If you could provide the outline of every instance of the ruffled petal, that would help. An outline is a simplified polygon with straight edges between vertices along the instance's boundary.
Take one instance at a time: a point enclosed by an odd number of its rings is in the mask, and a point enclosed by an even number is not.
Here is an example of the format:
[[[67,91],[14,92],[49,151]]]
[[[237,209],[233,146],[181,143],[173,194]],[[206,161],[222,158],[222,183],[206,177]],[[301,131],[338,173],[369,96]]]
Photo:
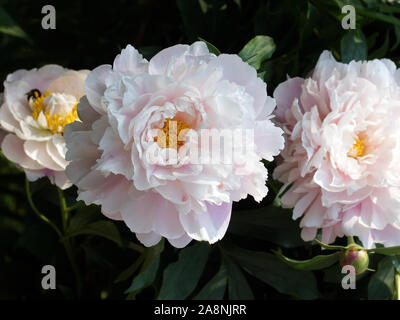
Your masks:
[[[207,204],[207,212],[194,212],[192,211],[185,215],[180,214],[180,220],[183,227],[189,236],[196,240],[203,241],[207,241],[210,243],[214,243],[219,240],[225,235],[230,219],[232,207],[232,202],[228,203],[224,203],[220,206]]]

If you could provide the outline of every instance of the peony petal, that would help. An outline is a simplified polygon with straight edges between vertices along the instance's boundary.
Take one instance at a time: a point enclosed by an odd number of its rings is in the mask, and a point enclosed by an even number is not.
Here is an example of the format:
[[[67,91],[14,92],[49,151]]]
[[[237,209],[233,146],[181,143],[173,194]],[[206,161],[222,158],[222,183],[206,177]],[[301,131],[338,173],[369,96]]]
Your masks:
[[[124,49],[123,49],[119,55],[115,58],[113,66],[113,70],[118,72],[122,72],[126,74],[133,75],[137,75],[141,73],[146,72],[148,67],[148,62],[143,57],[135,48],[129,45]]]
[[[278,121],[285,124],[285,114],[287,109],[288,111],[291,107],[296,97],[298,99],[300,98],[302,86],[304,82],[304,79],[296,77],[297,78],[292,78],[278,85],[273,94],[274,98],[276,99],[277,107],[274,113],[276,116]]]
[[[100,114],[104,114],[106,112],[106,108],[103,104],[101,100],[103,95],[106,88],[105,79],[110,75],[111,69],[111,65],[103,65],[94,69],[87,77],[85,83],[85,90],[86,96],[92,108]]]
[[[322,206],[320,199],[315,199],[307,211],[304,215],[303,219],[301,220],[300,227],[307,227],[309,228],[314,227],[318,227],[316,228],[322,227],[323,219],[324,221],[324,216],[323,212],[327,211],[325,210],[327,209]]]
[[[282,135],[283,131],[279,128],[274,125],[270,120],[256,122],[254,134],[255,139],[254,142],[257,149],[257,153],[263,158],[269,161],[273,161],[273,157],[279,154],[280,150],[284,149],[284,139]]]
[[[301,232],[301,238],[305,241],[311,241],[315,239],[316,238],[317,230],[319,229],[315,228],[304,227]]]
[[[0,126],[6,130],[10,132],[18,132],[20,137],[22,135],[21,128],[20,129],[19,123],[13,116],[8,108],[8,105],[4,103],[0,108]]]
[[[19,138],[13,134],[7,134],[3,140],[1,147],[4,154],[9,160],[14,162],[20,166],[25,169],[40,170],[44,168],[41,164],[31,158],[25,153],[24,148],[24,141]]]
[[[136,233],[136,236],[139,241],[144,245],[147,247],[151,247],[155,245],[161,240],[161,236],[160,235],[153,232],[148,232],[150,233]]]
[[[132,232],[139,233],[148,233],[152,231],[157,233],[167,238],[177,238],[183,235],[184,231],[179,221],[177,209],[168,201],[152,191],[146,192],[135,191],[130,188],[129,201],[121,205],[121,214],[125,222]]]
[[[113,131],[110,127],[108,127],[99,143],[99,149],[103,151],[101,158],[97,160],[96,169],[103,172],[106,176],[109,173],[117,174],[121,174],[130,179],[133,175],[133,166],[131,160],[129,151],[125,150],[121,140]]]
[[[168,68],[171,62],[182,56],[188,49],[190,47],[187,45],[183,45],[180,44],[164,49],[158,53],[150,60],[148,68],[149,68],[149,74],[154,75],[166,74]]]
[[[304,212],[308,209],[311,204],[315,199],[319,192],[317,191],[319,190],[315,190],[303,196],[296,204],[293,210],[293,220],[295,220],[301,216],[302,216]]]
[[[207,212],[201,213],[192,211],[185,215],[180,215],[180,220],[183,227],[189,236],[198,241],[207,241],[210,243],[214,243],[219,240],[225,235],[230,219],[232,207],[232,202],[228,203],[224,203],[220,206],[207,204]]]
[[[61,93],[73,95],[78,101],[81,97],[85,95],[84,89],[85,85],[85,80],[90,71],[86,70],[79,71],[69,70],[51,82],[46,91],[57,93]]]
[[[186,247],[192,240],[193,239],[186,234],[185,234],[179,238],[174,239],[170,238],[167,240],[171,243],[170,244],[179,249]]]
[[[59,171],[64,170],[64,168],[55,162],[51,157],[47,151],[47,143],[45,142],[39,142],[37,141],[29,140],[24,142],[24,150],[27,155],[33,160],[38,162],[41,165],[46,168],[48,168],[52,170]]]
[[[223,71],[223,78],[239,85],[245,87],[247,93],[249,93],[254,99],[254,114],[257,118],[260,115],[264,116],[273,111],[269,108],[264,108],[270,104],[266,104],[267,99],[266,88],[266,84],[261,79],[257,77],[257,73],[255,69],[248,64],[242,61],[240,57],[236,55],[220,54],[216,59],[210,61],[209,65],[211,68],[216,67],[222,67]]]
[[[54,181],[55,182],[51,181],[56,185],[61,189],[64,190],[72,186],[72,184],[69,180],[64,171],[57,171],[53,173]]]
[[[65,160],[65,156],[66,150],[64,138],[59,134],[55,134],[57,135],[53,135],[51,140],[47,141],[46,146],[46,150],[49,155],[54,162],[58,165],[64,169],[65,169],[68,164],[69,163]]]

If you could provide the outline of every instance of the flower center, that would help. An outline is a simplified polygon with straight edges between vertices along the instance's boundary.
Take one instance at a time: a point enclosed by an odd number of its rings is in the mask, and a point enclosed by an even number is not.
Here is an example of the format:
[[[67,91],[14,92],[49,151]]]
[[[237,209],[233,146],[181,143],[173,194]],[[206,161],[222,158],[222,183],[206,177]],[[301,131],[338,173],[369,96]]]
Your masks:
[[[39,122],[39,124],[52,132],[53,134],[58,133],[63,133],[66,125],[79,119],[77,111],[77,106],[78,102],[74,96],[66,94],[46,92],[42,94],[37,90],[32,90],[32,97],[28,96],[30,104],[32,108],[32,115],[35,120]]]
[[[162,129],[158,130],[158,136],[154,137],[154,141],[156,141],[160,148],[170,148],[179,149],[184,143],[184,137],[186,134],[188,129],[190,129],[190,125],[181,120],[174,118],[166,120]]]
[[[356,158],[360,157],[364,155],[365,147],[364,142],[366,138],[364,137],[362,138],[357,138],[354,143],[352,149],[349,151],[348,156],[356,159]]]

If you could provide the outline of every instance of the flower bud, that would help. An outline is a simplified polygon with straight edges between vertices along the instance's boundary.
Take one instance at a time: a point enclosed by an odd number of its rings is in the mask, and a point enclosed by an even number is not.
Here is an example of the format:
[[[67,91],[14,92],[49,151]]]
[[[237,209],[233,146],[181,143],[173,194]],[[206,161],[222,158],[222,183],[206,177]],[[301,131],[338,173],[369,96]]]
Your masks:
[[[341,257],[340,259],[340,263],[342,267],[346,265],[352,265],[355,269],[357,275],[361,274],[367,270],[369,263],[369,257],[367,252],[363,247],[356,245],[351,245],[343,252]]]

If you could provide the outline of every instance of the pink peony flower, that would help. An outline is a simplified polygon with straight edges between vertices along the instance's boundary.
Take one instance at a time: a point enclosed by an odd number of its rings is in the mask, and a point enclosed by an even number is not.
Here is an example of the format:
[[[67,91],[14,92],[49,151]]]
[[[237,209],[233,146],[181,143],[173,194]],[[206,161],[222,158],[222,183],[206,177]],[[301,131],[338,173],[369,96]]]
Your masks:
[[[24,170],[29,180],[33,181],[46,175],[51,182],[64,189],[72,185],[65,175],[66,162],[65,157],[66,148],[63,134],[65,125],[78,119],[76,108],[79,99],[84,95],[84,82],[89,71],[85,70],[79,71],[68,70],[56,65],[47,65],[39,69],[25,70],[19,70],[9,75],[4,83],[4,100],[0,109],[0,126],[7,132],[1,144],[1,149],[6,157]]]
[[[214,243],[224,236],[230,220],[232,201],[238,201],[250,194],[259,202],[268,192],[265,182],[268,173],[261,160],[271,160],[283,147],[282,131],[271,122],[271,114],[275,106],[274,100],[266,95],[266,86],[257,76],[256,71],[237,56],[223,54],[218,57],[210,53],[203,42],[197,42],[192,45],[177,45],[161,51],[148,62],[130,44],[116,57],[113,66],[105,65],[98,67],[89,74],[85,84],[86,99],[82,99],[78,106],[78,112],[82,121],[71,124],[66,128],[67,160],[72,161],[67,168],[67,176],[78,186],[79,198],[87,204],[95,203],[102,206],[102,212],[110,218],[123,221],[144,245],[153,246],[164,236],[175,247],[184,247],[193,239]],[[236,140],[237,144],[223,140],[224,147],[233,147],[233,162],[206,162],[207,159],[191,157],[187,151],[204,151],[206,145],[195,138],[202,129],[232,130],[236,129],[251,130],[254,135],[254,142],[245,137]],[[255,148],[238,148],[243,142]]]
[[[286,144],[282,156],[283,160],[274,172],[274,177],[285,183],[282,190],[292,185],[282,198],[283,207],[293,208],[293,219],[301,218],[302,238],[307,241],[314,239],[318,229],[322,229],[322,241],[329,243],[342,236],[358,236],[366,248],[370,248],[379,243],[389,246],[400,245],[400,72],[392,61],[385,59],[365,62],[337,63],[329,52],[324,51],[312,73],[307,79],[291,78],[277,87],[274,93],[277,103],[276,114],[286,133]]]

